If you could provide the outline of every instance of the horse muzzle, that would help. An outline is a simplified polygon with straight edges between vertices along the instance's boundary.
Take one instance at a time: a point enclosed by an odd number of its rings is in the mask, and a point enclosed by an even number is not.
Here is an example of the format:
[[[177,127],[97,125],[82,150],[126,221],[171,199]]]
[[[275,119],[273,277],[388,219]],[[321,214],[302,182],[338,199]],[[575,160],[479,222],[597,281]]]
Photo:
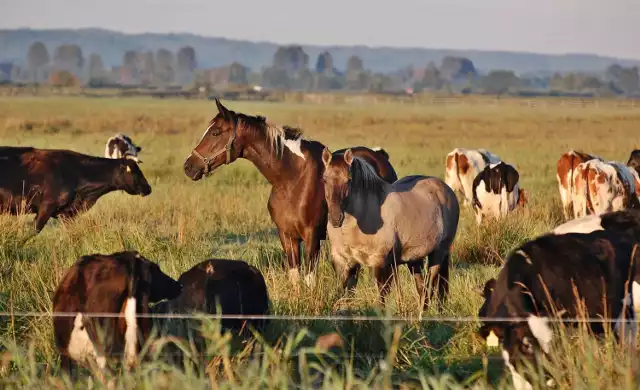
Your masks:
[[[341,228],[345,219],[344,212],[340,212],[336,213],[330,213],[330,219],[329,217],[330,222],[334,229],[335,228]]]

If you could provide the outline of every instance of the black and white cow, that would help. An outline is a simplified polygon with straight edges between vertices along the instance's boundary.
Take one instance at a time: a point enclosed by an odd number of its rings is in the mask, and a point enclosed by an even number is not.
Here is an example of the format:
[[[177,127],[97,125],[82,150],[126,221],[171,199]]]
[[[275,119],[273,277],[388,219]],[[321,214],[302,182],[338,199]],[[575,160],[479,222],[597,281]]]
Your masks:
[[[75,363],[92,366],[96,364],[100,372],[105,369],[108,358],[123,359],[127,367],[135,365],[139,351],[151,331],[151,322],[149,318],[137,316],[150,313],[149,303],[177,297],[182,290],[182,285],[164,273],[159,266],[140,255],[137,251],[127,251],[106,255],[98,254],[83,256],[66,272],[54,294],[53,301],[53,312],[76,314],[71,316],[56,316],[53,320],[54,333],[56,348],[60,354],[63,368],[71,372]],[[103,313],[117,316],[108,318],[96,318],[86,313]]]
[[[519,206],[523,206],[527,203],[526,192],[519,187],[519,173],[513,166],[503,162],[495,163],[485,167],[475,178],[472,185],[473,199],[473,208],[476,215],[477,224],[481,224],[484,218],[489,217],[497,220],[505,216],[509,212]]]
[[[575,233],[543,235],[522,245],[510,254],[496,279],[491,279],[485,284],[483,292],[484,302],[478,313],[483,324],[479,331],[480,336],[487,340],[487,344],[495,346],[502,344],[502,356],[517,389],[532,389],[529,380],[515,369],[520,361],[533,359],[535,351],[550,352],[554,334],[549,324],[549,319],[557,315],[565,319],[580,319],[579,304],[584,304],[586,316],[591,319],[614,319],[614,330],[618,339],[635,342],[635,307],[640,303],[638,278],[640,255],[636,240],[615,231],[602,230],[586,234]],[[600,335],[605,329],[604,322],[590,322],[593,332]],[[579,300],[574,294],[575,287]]]
[[[138,158],[138,154],[142,149],[139,145],[134,144],[130,137],[122,133],[118,133],[108,139],[105,148],[105,158],[110,158],[114,159],[123,158],[129,158],[134,160],[139,163],[142,161]]]

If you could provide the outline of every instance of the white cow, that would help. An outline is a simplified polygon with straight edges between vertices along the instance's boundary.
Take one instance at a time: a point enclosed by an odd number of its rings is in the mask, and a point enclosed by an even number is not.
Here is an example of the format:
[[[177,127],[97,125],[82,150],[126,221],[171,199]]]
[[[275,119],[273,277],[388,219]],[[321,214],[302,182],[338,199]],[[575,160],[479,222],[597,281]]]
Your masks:
[[[130,137],[121,133],[119,133],[114,136],[109,138],[105,147],[105,158],[110,158],[114,159],[121,158],[129,158],[134,160],[139,163],[142,161],[138,158],[138,153],[143,149],[132,142]]]

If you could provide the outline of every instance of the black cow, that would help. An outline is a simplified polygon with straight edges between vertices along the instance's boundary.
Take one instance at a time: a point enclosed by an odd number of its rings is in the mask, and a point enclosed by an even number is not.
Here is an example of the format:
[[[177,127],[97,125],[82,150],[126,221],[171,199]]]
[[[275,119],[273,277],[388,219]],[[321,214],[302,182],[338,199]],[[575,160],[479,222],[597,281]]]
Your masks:
[[[484,287],[483,295],[485,300],[479,311],[479,317],[498,318],[518,318],[527,320],[491,322],[485,320],[478,333],[490,343],[502,342],[502,355],[517,388],[531,388],[526,379],[517,372],[515,366],[520,359],[532,359],[536,350],[548,353],[554,334],[548,324],[548,318],[560,313],[571,319],[579,318],[580,312],[576,306],[577,301],[573,287],[584,302],[586,317],[594,319],[605,317],[617,320],[614,329],[619,337],[624,330],[625,339],[629,331],[635,336],[635,322],[624,323],[621,319],[635,320],[634,303],[640,303],[637,294],[640,285],[636,282],[640,253],[637,249],[637,241],[619,232],[603,230],[587,234],[571,233],[558,235],[550,234],[539,237],[523,245],[510,254],[497,278],[489,280]],[[593,332],[599,334],[605,330],[602,322],[590,323]]]
[[[177,280],[185,286],[180,296],[168,302],[164,302],[154,307],[154,312],[186,313],[197,312],[212,314],[216,314],[218,304],[223,315],[267,315],[269,310],[269,299],[265,281],[259,270],[241,260],[211,259],[200,263],[184,273]],[[248,324],[259,330],[263,328],[266,323],[263,319],[251,320],[223,319],[221,323],[224,328],[239,330]]]
[[[0,211],[15,214],[22,212],[36,213],[35,226],[36,231],[40,232],[50,218],[73,218],[78,214],[91,208],[101,196],[113,191],[122,190],[129,194],[145,196],[151,194],[151,188],[136,162],[129,159],[110,159],[91,156],[67,150],[36,149],[29,147],[0,147]]]
[[[631,152],[629,159],[627,163],[627,166],[634,168],[639,175],[640,175],[640,150],[636,149]]]
[[[71,372],[74,362],[91,366],[95,363],[103,371],[108,357],[118,358],[123,355],[126,365],[131,368],[136,362],[138,354],[151,329],[151,319],[137,316],[151,313],[148,304],[177,297],[182,289],[182,285],[161,271],[158,265],[141,256],[137,251],[124,251],[108,255],[98,254],[83,256],[70,268],[60,282],[53,298],[53,313],[78,313],[71,317],[54,317],[53,324],[56,347],[60,354],[63,368]],[[121,314],[115,318],[93,318],[85,313],[94,313]]]
[[[476,176],[472,184],[473,203],[472,203],[478,225],[481,224],[485,217],[493,218],[497,220],[505,216],[509,212],[519,206],[523,206],[527,203],[526,192],[520,188],[519,183],[520,176],[517,170],[511,165],[501,162],[500,163],[488,165]]]

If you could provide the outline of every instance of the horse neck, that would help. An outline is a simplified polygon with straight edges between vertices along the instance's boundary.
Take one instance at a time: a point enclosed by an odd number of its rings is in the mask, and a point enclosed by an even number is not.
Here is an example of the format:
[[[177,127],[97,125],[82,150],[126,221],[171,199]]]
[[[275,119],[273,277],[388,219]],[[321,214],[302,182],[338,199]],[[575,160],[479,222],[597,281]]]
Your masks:
[[[365,218],[374,210],[379,211],[390,189],[391,185],[377,176],[375,186],[379,186],[380,190],[368,188],[353,188],[350,193],[347,199],[347,204],[346,211],[350,214],[357,218],[361,217]]]
[[[293,156],[293,154],[287,147],[283,146],[281,156],[277,156],[277,151],[273,149],[271,143],[264,134],[250,135],[251,139],[245,142],[244,150],[242,157],[252,162],[267,180],[270,184],[275,185],[285,181],[292,180],[299,176],[300,167],[296,160],[297,156]]]

